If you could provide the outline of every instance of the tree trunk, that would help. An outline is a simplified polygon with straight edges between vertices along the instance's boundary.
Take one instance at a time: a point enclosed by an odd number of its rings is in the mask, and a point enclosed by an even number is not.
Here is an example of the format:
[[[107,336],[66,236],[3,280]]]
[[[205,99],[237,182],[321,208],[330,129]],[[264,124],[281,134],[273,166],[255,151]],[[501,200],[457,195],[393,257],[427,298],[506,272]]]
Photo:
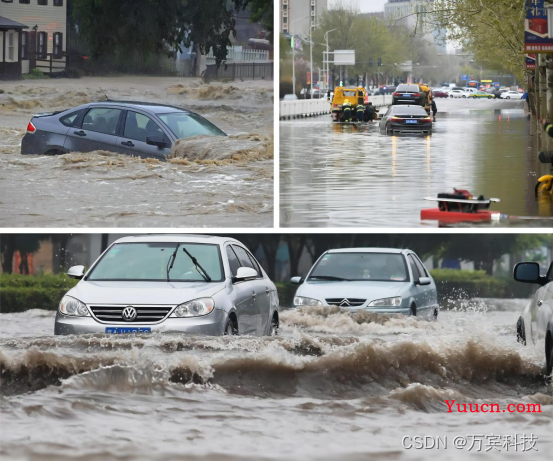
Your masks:
[[[12,273],[13,269],[13,259],[15,251],[15,237],[12,235],[6,235],[1,238],[4,239],[3,245],[2,264],[2,271],[7,274]]]

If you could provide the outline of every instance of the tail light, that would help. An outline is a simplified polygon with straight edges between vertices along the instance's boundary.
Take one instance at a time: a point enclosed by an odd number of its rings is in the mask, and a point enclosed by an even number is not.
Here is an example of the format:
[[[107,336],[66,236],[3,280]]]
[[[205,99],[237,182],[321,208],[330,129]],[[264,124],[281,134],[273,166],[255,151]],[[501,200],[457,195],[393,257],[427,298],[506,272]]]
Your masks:
[[[400,93],[396,92],[394,92],[393,95],[396,96],[400,96]]]
[[[420,97],[421,95],[419,92],[418,93],[414,93],[413,96],[416,97]]]
[[[31,123],[33,122],[29,122],[27,128],[27,133],[29,133],[34,134],[36,131],[36,127]]]
[[[399,121],[403,120],[403,118],[397,117],[392,116],[390,120],[393,121]]]
[[[421,119],[423,121],[431,122],[432,121],[431,117],[426,117]]]

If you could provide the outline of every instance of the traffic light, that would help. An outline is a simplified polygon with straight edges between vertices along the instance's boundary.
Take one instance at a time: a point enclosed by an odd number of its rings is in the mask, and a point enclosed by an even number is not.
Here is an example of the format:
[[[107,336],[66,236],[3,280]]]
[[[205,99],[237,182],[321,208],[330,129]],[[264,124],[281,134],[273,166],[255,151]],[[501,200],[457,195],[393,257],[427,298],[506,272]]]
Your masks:
[[[378,58],[377,64],[378,66],[382,66],[382,59],[380,58]]]
[[[372,67],[372,60],[373,59],[369,58],[369,66]]]

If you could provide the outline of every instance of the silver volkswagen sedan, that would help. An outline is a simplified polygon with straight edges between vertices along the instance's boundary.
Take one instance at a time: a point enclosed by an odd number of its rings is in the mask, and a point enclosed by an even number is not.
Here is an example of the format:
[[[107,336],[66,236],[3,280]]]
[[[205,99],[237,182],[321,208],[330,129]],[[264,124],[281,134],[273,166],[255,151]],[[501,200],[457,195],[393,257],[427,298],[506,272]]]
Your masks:
[[[168,332],[214,335],[261,335],[276,334],[279,324],[279,302],[276,288],[249,250],[237,240],[221,237],[190,235],[154,235],[122,238],[113,243],[95,262],[85,274],[83,265],[72,267],[68,272],[68,276],[81,280],[61,299],[55,322],[55,335],[92,333],[118,334]]]
[[[305,279],[298,277],[293,277],[290,282],[300,284],[293,301],[295,308],[306,306],[337,306],[351,312],[364,311],[377,313],[415,315],[432,320],[437,318],[439,309],[435,282],[417,255],[412,250],[406,250],[379,248],[355,248],[330,250],[324,253],[313,266]]]

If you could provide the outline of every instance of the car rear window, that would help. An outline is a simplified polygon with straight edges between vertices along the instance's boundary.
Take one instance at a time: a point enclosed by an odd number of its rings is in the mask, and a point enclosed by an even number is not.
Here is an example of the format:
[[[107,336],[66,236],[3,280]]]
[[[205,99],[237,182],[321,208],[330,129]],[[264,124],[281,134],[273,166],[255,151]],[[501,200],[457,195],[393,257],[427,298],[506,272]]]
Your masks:
[[[413,107],[399,106],[392,106],[393,108],[393,114],[398,115],[402,114],[403,115],[427,115],[427,112],[421,107],[416,107],[418,106]]]
[[[406,91],[411,92],[419,92],[419,87],[416,85],[412,85],[402,84],[398,86],[396,90],[398,92]]]
[[[64,125],[70,127],[74,126],[75,123],[77,119],[82,112],[82,110],[79,110],[63,116],[58,120]]]

